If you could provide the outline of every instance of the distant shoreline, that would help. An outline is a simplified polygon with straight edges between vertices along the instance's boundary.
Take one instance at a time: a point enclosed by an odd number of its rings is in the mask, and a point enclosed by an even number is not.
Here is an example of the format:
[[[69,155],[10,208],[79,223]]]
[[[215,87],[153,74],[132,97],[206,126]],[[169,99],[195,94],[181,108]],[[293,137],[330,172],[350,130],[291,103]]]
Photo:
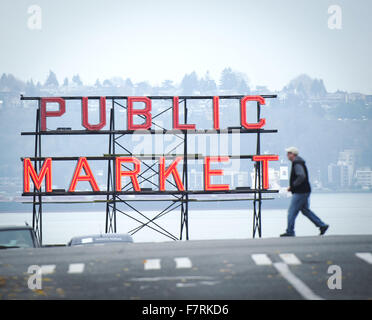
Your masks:
[[[78,212],[106,212],[106,203],[102,202],[73,203],[65,205],[67,204],[65,202],[59,203],[51,203],[43,202],[43,212],[59,212],[63,211]],[[223,210],[246,209],[252,209],[253,205],[251,200],[244,200],[242,201],[222,201],[200,202],[190,202],[189,206],[190,210]],[[28,212],[32,213],[32,203],[25,203],[13,201],[0,201],[0,213],[7,213]],[[263,201],[263,209],[287,209],[290,202],[290,197],[283,196],[278,198]],[[168,202],[156,201],[149,201],[143,202],[137,201],[135,207],[140,210],[145,211],[162,210]],[[320,195],[325,194],[372,194],[372,191],[366,191],[328,191],[324,192],[314,191],[313,194]]]
[[[246,209],[253,209],[253,200],[244,200],[242,201],[228,201],[194,202],[190,202],[189,207],[190,210],[223,210]],[[69,204],[63,203],[59,204],[53,203],[47,203],[43,202],[43,212],[55,212],[68,211],[73,212],[77,211],[82,212],[90,212],[106,211],[106,203],[75,203]],[[8,202],[0,202],[0,213],[7,213],[28,212],[32,213],[32,203]],[[135,208],[144,211],[163,210],[164,208],[170,202],[150,201],[144,202],[136,202]],[[263,201],[263,208],[268,209],[282,209],[288,207],[290,198],[280,198],[276,199]]]

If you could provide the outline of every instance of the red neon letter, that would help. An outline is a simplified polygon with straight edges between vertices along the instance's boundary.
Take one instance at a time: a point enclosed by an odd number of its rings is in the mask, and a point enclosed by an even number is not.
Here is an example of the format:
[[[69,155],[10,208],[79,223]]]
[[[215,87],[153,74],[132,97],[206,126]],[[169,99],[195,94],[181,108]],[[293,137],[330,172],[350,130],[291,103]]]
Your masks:
[[[195,124],[179,124],[179,98],[180,97],[176,96],[174,97],[173,98],[173,129],[176,130],[195,130]]]
[[[30,158],[25,158],[23,163],[24,171],[24,192],[30,192],[30,182],[29,178],[31,177],[34,184],[37,190],[40,190],[43,179],[46,178],[46,192],[52,192],[52,159],[48,158],[45,160],[38,176],[31,162]]]
[[[159,166],[159,181],[160,191],[164,191],[165,189],[165,181],[170,174],[172,174],[178,189],[178,190],[183,191],[184,191],[184,187],[178,171],[177,168],[178,163],[184,158],[180,157],[176,157],[175,161],[166,169],[165,168],[165,157],[160,157]]]
[[[206,191],[221,190],[229,190],[229,185],[227,184],[212,185],[210,181],[210,176],[212,175],[216,176],[217,175],[223,175],[223,170],[211,170],[210,167],[210,162],[225,162],[229,161],[229,157],[223,156],[225,157],[211,157],[207,156],[206,158],[205,156],[204,173],[204,190]]]
[[[121,186],[121,177],[124,176],[130,176],[133,186],[134,190],[137,191],[141,191],[140,187],[138,182],[137,175],[140,171],[140,162],[137,158],[133,157],[117,157],[116,160],[116,191],[122,191]],[[134,169],[131,171],[121,171],[121,163],[124,163],[122,162],[129,163],[127,162],[135,164],[134,165]]]
[[[150,99],[146,97],[128,97],[127,119],[127,126],[128,130],[140,130],[138,129],[146,130],[151,128],[152,119],[151,112],[152,107],[151,103],[151,99]],[[135,125],[133,122],[133,116],[136,115],[143,115],[146,119],[145,123]],[[133,102],[141,102],[145,103],[145,108],[139,110],[133,109]]]
[[[104,97],[100,97],[100,121],[98,124],[94,125],[89,124],[88,115],[88,97],[82,97],[82,125],[88,130],[99,130],[103,128],[106,124],[106,98]]]
[[[65,112],[65,101],[63,98],[53,97],[51,98],[41,98],[41,131],[46,131],[46,117],[57,117],[62,116]],[[47,111],[46,108],[46,104],[49,102],[54,102],[59,104],[59,110],[57,111]]]
[[[263,127],[265,125],[266,121],[264,118],[260,119],[258,123],[247,123],[246,116],[246,105],[247,101],[256,101],[263,105],[265,104],[265,100],[263,97],[259,96],[245,96],[241,101],[241,124],[244,128],[249,129],[259,129]]]
[[[213,125],[215,130],[216,130],[220,129],[219,116],[219,98],[218,96],[214,96],[213,99]]]
[[[268,161],[278,161],[279,159],[280,158],[276,155],[255,155],[257,156],[253,156],[252,160],[255,161],[260,161],[262,162],[262,166],[263,172],[262,171],[263,187],[264,189],[268,189],[269,187],[268,165]]]
[[[70,185],[69,192],[74,192],[78,181],[88,181],[92,187],[93,191],[99,191],[99,189],[93,174],[88,163],[86,158],[84,157],[79,158],[79,159]],[[82,169],[84,169],[86,175],[80,175]]]

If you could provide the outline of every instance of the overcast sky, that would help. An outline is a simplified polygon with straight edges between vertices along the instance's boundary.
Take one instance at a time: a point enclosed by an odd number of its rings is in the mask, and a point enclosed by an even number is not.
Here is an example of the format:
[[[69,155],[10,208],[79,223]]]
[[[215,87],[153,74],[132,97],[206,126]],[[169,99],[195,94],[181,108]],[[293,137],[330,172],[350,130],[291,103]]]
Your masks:
[[[148,80],[154,85],[166,79],[180,81],[184,74],[195,71],[202,76],[208,69],[214,78],[218,78],[222,69],[229,66],[248,75],[251,85],[266,85],[271,89],[280,89],[298,74],[306,73],[313,77],[323,78],[328,91],[342,90],[357,91],[372,94],[372,18],[372,0],[315,0],[251,0],[202,0],[104,0],[52,0],[46,1],[0,0],[0,73],[11,73],[24,80],[31,79],[44,81],[50,69],[57,73],[59,81],[78,72],[85,83],[94,83],[97,78],[101,80],[115,76],[129,77],[136,81]],[[342,10],[342,29],[328,29],[328,6],[338,4]],[[29,29],[28,24],[28,7],[35,4],[42,9],[41,30]]]

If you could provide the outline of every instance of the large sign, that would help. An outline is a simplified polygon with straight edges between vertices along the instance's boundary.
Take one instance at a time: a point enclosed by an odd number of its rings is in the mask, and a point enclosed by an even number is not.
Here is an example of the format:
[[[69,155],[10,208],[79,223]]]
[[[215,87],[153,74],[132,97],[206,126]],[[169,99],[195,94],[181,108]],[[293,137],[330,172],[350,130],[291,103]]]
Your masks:
[[[152,99],[148,97],[127,97],[127,109],[126,130],[131,131],[142,130],[150,130],[152,125]],[[30,192],[30,181],[37,190],[41,190],[43,182],[45,182],[45,192],[52,193],[53,158],[46,158],[38,173],[30,158],[23,159],[24,193]],[[134,156],[119,156],[114,158],[115,172],[114,182],[116,191],[122,192],[122,177],[129,177],[135,192],[141,192],[138,176],[141,171],[141,162],[139,158]],[[226,184],[211,184],[211,176],[222,176],[224,171],[215,167],[220,163],[230,161],[229,156],[203,156],[204,191],[218,191],[229,190],[230,186]],[[184,157],[178,156],[166,167],[166,157],[159,157],[158,173],[159,179],[159,191],[165,191],[165,182],[172,177],[178,190],[183,192],[185,189],[177,166],[184,161]],[[64,98],[58,97],[42,97],[40,101],[40,128],[42,132],[47,130],[47,118],[52,117],[63,117],[66,111],[66,102]],[[94,175],[86,158],[81,156],[78,160],[67,192],[73,193],[77,191],[79,182],[86,181],[90,183],[91,189],[95,192],[100,191]],[[82,127],[89,131],[99,131],[106,126],[106,97],[94,97],[99,100],[99,121],[96,125],[89,122],[88,107],[89,97],[81,97]],[[265,125],[267,121],[263,118],[253,123],[247,121],[247,108],[250,103],[265,105],[265,99],[261,96],[245,96],[240,99],[240,125],[243,130],[261,130]],[[172,130],[188,131],[197,130],[196,125],[188,123],[180,123],[179,97],[175,96],[172,100]],[[262,164],[262,189],[269,189],[269,179],[268,172],[269,162],[278,160],[278,155],[253,155],[251,160]],[[212,103],[213,113],[213,130],[220,130],[219,96],[215,96]],[[133,170],[123,170],[122,164],[129,164]],[[57,105],[57,110],[47,110],[50,105]],[[142,123],[135,123],[136,117],[141,117]]]

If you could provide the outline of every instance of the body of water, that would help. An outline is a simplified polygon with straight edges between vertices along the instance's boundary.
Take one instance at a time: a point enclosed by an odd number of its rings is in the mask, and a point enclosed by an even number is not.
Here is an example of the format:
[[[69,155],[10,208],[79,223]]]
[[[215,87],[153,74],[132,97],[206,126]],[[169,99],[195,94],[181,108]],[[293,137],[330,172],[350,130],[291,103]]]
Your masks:
[[[311,197],[311,208],[322,220],[331,226],[327,234],[331,235],[354,234],[372,234],[372,193],[348,193],[320,194],[314,193]],[[252,203],[247,203],[248,210],[236,209],[213,210],[213,203],[211,203],[211,210],[193,210],[192,203],[189,213],[189,238],[194,240],[207,239],[239,239],[252,237],[253,212]],[[74,236],[103,233],[105,229],[105,212],[51,212],[45,211],[43,215],[43,244],[65,244]],[[263,204],[262,217],[262,237],[276,237],[286,229],[287,209],[266,209]],[[32,222],[31,204],[29,212],[6,212],[0,213],[0,225],[23,225],[27,221],[31,226]],[[156,221],[160,225],[167,230],[178,236],[180,228],[180,215],[179,210],[170,213]],[[296,236],[305,236],[316,235],[320,232],[307,218],[300,213],[296,222]],[[148,228],[144,228],[134,235],[135,242],[169,241],[170,239]],[[136,222],[118,212],[117,219],[117,231],[124,233],[138,226]],[[147,211],[146,215],[151,219],[156,212]],[[144,221],[139,215],[131,212],[135,217]]]

